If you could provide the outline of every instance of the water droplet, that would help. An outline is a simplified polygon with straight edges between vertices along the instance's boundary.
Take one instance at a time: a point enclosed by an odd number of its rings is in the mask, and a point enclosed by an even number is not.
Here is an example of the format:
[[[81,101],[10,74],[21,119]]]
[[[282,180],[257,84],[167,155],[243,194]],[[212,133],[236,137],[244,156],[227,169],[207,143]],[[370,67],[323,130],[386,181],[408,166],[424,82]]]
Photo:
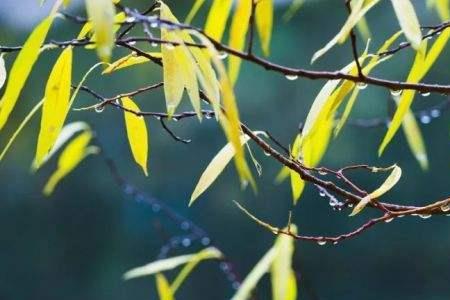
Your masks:
[[[444,212],[446,212],[450,211],[450,204],[446,204],[446,205],[441,206],[441,210]]]
[[[190,227],[190,223],[186,221],[185,221],[183,222],[182,222],[180,227],[181,227],[182,230],[188,230]]]
[[[175,48],[175,46],[171,43],[167,43],[163,46],[165,46],[167,50],[174,50]]]
[[[367,88],[368,84],[367,86],[367,83],[363,82],[359,82],[358,84],[357,82],[357,87],[359,90],[363,90]]]
[[[430,113],[431,117],[436,118],[440,117],[441,113],[438,109],[432,109]]]
[[[327,175],[328,173],[326,171],[320,170],[318,173],[323,176]]]
[[[423,124],[428,124],[432,121],[431,120],[430,116],[426,115],[422,115],[421,117],[420,115],[420,122]]]
[[[333,241],[332,243],[333,245],[337,245],[338,243],[338,241]]]
[[[152,42],[151,45],[153,47],[158,47],[159,44],[155,42]]]
[[[228,53],[224,51],[221,52],[220,51],[218,55],[219,59],[223,60],[227,58],[228,57]]]
[[[286,79],[290,80],[291,81],[297,80],[298,79],[298,75],[292,74],[288,74],[290,75],[285,75]]]
[[[321,190],[320,189],[319,194],[321,197],[325,197],[326,195],[325,191]]]
[[[157,28],[158,27],[158,23],[156,22],[152,22],[150,25],[151,28]]]
[[[174,117],[171,119],[175,122],[178,122],[179,120],[179,118],[175,117]]]
[[[129,40],[128,45],[134,46],[132,45],[136,45],[136,41],[130,41]]]
[[[266,151],[264,151],[264,155],[269,157],[270,155],[271,157],[271,153]]]
[[[208,113],[206,113],[205,116],[206,119],[210,119],[214,116],[212,114]]]
[[[404,47],[408,45],[408,43],[407,42],[403,42],[399,44],[399,47]]]
[[[155,213],[160,211],[161,208],[160,205],[155,203],[155,204],[152,205],[152,209],[154,213],[155,211]]]
[[[191,240],[188,238],[184,238],[182,241],[182,245],[185,247],[189,247],[191,244]]]
[[[125,21],[129,23],[132,23],[136,21],[136,18],[132,17],[128,17],[128,19],[127,17]]]
[[[134,190],[133,186],[132,186],[128,184],[126,186],[125,184],[124,190],[123,188],[125,194],[129,194],[129,195],[133,193],[134,191]]]
[[[393,221],[395,219],[393,218],[389,218],[384,221],[385,223],[389,223]]]
[[[154,116],[156,120],[161,120],[161,116]]]
[[[96,113],[102,113],[104,111],[105,107],[104,105],[99,105],[94,108]]]
[[[402,94],[402,90],[390,90],[391,95],[395,97],[398,96],[400,96]]]
[[[423,97],[427,97],[431,95],[431,93],[429,92],[420,92],[420,95]]]
[[[248,186],[248,181],[247,180],[243,180],[241,183],[241,188],[244,189]]]
[[[406,215],[398,215],[397,218],[402,218]]]
[[[145,196],[141,194],[139,194],[135,197],[135,201],[138,202],[143,202],[145,200]]]
[[[353,203],[349,203],[347,204],[348,208],[351,208],[355,205]]]
[[[211,241],[209,237],[203,237],[201,240],[201,242],[203,246],[207,246],[209,245]]]
[[[234,290],[238,290],[240,286],[240,283],[238,282],[233,282],[232,287]]]
[[[419,217],[423,219],[427,219],[431,217],[433,215],[429,214],[419,214]]]
[[[224,271],[228,271],[230,268],[228,263],[224,262],[220,263],[220,269]]]
[[[325,245],[327,243],[326,240],[320,240],[316,242],[318,243],[317,244],[321,246]]]

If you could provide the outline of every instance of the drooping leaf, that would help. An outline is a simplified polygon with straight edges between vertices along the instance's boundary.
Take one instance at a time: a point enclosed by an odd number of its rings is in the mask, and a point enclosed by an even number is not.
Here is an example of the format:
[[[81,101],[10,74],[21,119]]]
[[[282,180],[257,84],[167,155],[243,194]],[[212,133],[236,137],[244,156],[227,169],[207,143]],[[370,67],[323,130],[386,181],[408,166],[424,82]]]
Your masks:
[[[289,7],[283,16],[283,21],[285,22],[289,22],[295,15],[298,12],[305,2],[305,0],[292,0],[292,1]]]
[[[296,171],[289,169],[290,174],[291,186],[293,201],[295,205],[298,201],[303,191],[305,186],[305,182],[303,181],[301,177]],[[292,148],[292,156],[297,159],[301,159],[302,137],[300,133],[299,135],[297,135],[294,141]]]
[[[426,149],[422,134],[420,128],[412,111],[409,109],[405,115],[402,124],[402,128],[404,132],[407,141],[410,149],[413,154],[418,162],[420,166],[423,170],[428,170],[428,161]],[[393,97],[397,104],[399,100],[398,97]]]
[[[0,102],[0,131],[4,126],[17,102],[22,89],[39,55],[41,47],[54,20],[54,14],[45,19],[36,27],[28,38],[18,55],[11,69],[5,92]]]
[[[236,152],[235,149],[231,143],[229,143],[219,151],[209,164],[202,174],[192,194],[190,199],[189,206],[193,204],[204,191],[206,191],[223,171],[228,164],[234,156]],[[242,135],[240,138],[240,143],[243,145],[249,141],[250,137],[247,135]],[[255,134],[259,134],[261,132],[255,132]]]
[[[0,54],[0,90],[1,90],[6,80],[7,74],[5,66],[5,62],[3,56],[4,58],[4,53]]]
[[[373,0],[368,2],[363,6],[365,0],[357,0],[354,5],[352,11],[347,20],[337,35],[322,48],[316,52],[311,59],[311,63],[314,63],[318,58],[322,56],[328,51],[337,43],[343,43],[348,36],[350,32],[354,27],[367,12],[375,5],[380,1],[378,0]]]
[[[182,265],[186,264],[186,265],[179,274],[177,278],[171,286],[175,287],[174,292],[176,291],[186,277],[194,268],[200,261],[212,259],[218,259],[222,257],[220,251],[213,247],[208,247],[195,254],[184,255],[158,260],[150,263],[140,267],[134,268],[126,272],[123,277],[126,281],[127,280],[140,277],[153,275],[161,272],[171,270],[176,268]]]
[[[192,22],[193,19],[196,15],[199,10],[202,6],[204,4],[205,0],[195,0],[194,4],[188,14],[184,22],[184,23],[188,24]]]
[[[272,264],[277,255],[277,248],[272,247],[261,259],[255,266],[252,270],[246,277],[239,288],[235,294],[230,300],[246,300],[250,298],[252,292],[261,278],[267,273],[269,272]]]
[[[437,11],[439,16],[442,21],[446,21],[450,19],[450,0],[427,0],[427,7],[434,7],[436,11]]]
[[[125,97],[121,99],[123,107],[127,110],[124,111],[125,122],[127,135],[132,154],[137,164],[140,165],[145,175],[148,176],[147,164],[148,156],[148,136],[147,127],[145,121],[142,117],[135,115],[133,112],[139,113],[140,111],[139,107],[135,103],[130,97]]]
[[[86,0],[86,7],[88,16],[92,24],[93,29],[96,36],[95,40],[97,53],[100,59],[105,62],[109,62],[114,44],[115,35],[113,30],[114,24],[115,8],[113,2],[110,0]]]
[[[212,38],[217,41],[221,41],[226,25],[230,12],[233,0],[214,0],[209,13],[207,19],[205,26],[205,33]]]
[[[261,41],[261,47],[263,51],[264,55],[268,56],[270,53],[270,44],[272,33],[273,21],[274,7],[273,0],[262,0],[258,2],[256,8],[255,19],[258,31],[259,36]]]
[[[393,7],[399,23],[406,37],[411,44],[414,49],[419,50],[420,45],[422,40],[422,34],[420,29],[420,25],[413,5],[409,0],[391,0]]]
[[[72,78],[72,56],[73,48],[68,46],[61,54],[56,62],[48,79],[45,91],[40,128],[35,157],[33,164],[33,169],[38,169],[41,165],[44,159],[48,154],[52,148],[64,124],[70,107],[70,94]]]
[[[86,131],[81,134],[73,139],[66,147],[59,157],[58,164],[56,171],[52,174],[45,186],[43,191],[44,195],[48,196],[53,193],[54,190],[60,181],[73,170],[77,167],[82,160],[89,155],[98,153],[98,148],[94,147],[87,147],[92,137],[92,133],[90,131]]]
[[[186,264],[177,276],[173,282],[170,287],[173,294],[175,294],[178,289],[185,280],[193,270],[200,262],[204,260],[215,259],[219,259],[223,257],[223,255],[217,248],[213,247],[209,247],[201,251],[194,255],[190,261]]]
[[[172,290],[171,290],[168,282],[164,275],[160,273],[156,274],[156,284],[159,297],[160,300],[175,300]]]
[[[150,61],[150,59],[144,56],[137,56],[136,54],[132,53],[117,60],[108,65],[108,67],[103,70],[102,74],[109,74],[116,71],[136,65],[146,63]],[[148,52],[147,54],[155,58],[162,58],[162,56],[160,52]]]
[[[450,38],[450,29],[448,28],[441,33],[432,46],[429,51],[425,54],[425,50],[418,52],[410,72],[407,79],[407,82],[412,83],[419,83],[428,72],[441,53]],[[378,150],[378,154],[381,155],[396,133],[401,125],[403,119],[411,105],[415,95],[415,90],[405,90],[402,94],[398,106],[391,123]],[[426,41],[423,41],[422,47],[426,48]]]
[[[277,252],[277,254],[272,264],[271,269],[272,299],[275,300],[295,300],[297,291],[295,275],[292,266],[292,259],[294,251],[294,240],[291,236],[280,234],[276,240],[274,246]],[[295,225],[290,225],[290,232],[297,234],[297,229]]]
[[[232,22],[230,29],[229,46],[234,49],[240,51],[244,49],[249,24],[249,20],[251,15],[252,5],[252,0],[240,0],[237,4],[236,10],[233,17]],[[241,64],[241,59],[233,55],[229,57],[228,64],[229,81],[233,87],[238,78],[239,73]]]
[[[86,38],[90,36],[90,41],[94,43],[95,44],[89,44],[85,46],[85,48],[90,49],[95,49],[96,47],[96,35],[93,26],[93,21],[89,21],[85,23],[77,37],[77,39],[81,39]],[[114,17],[114,21],[113,32],[115,33],[119,30],[121,26],[120,24],[126,21],[127,15],[123,12],[118,12]]]
[[[363,210],[368,203],[372,200],[378,198],[387,192],[395,186],[400,179],[402,174],[401,168],[396,165],[391,166],[393,167],[387,168],[392,170],[390,174],[381,186],[371,193],[363,198],[354,208],[350,216],[354,216]]]

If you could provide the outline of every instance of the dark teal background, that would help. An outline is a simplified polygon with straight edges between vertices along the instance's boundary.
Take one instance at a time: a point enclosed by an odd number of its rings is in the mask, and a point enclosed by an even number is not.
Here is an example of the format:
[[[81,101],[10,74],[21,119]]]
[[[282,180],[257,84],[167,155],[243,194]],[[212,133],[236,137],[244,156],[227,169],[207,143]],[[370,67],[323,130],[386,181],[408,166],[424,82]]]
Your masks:
[[[35,149],[40,118],[35,118],[14,145],[0,167],[0,299],[109,299],[156,299],[152,277],[125,282],[120,278],[127,269],[153,261],[167,238],[182,232],[165,216],[123,194],[113,179],[101,157],[90,157],[61,183],[51,198],[41,196],[42,188],[55,166],[54,160],[35,175],[29,172]],[[245,275],[273,243],[274,236],[253,223],[234,206],[232,199],[241,202],[262,218],[281,227],[285,223],[291,203],[289,184],[276,185],[272,182],[281,166],[253,147],[256,156],[263,166],[263,175],[257,179],[258,194],[240,190],[234,167],[229,167],[191,209],[187,207],[189,197],[202,171],[226,142],[218,124],[212,120],[185,120],[168,124],[180,137],[192,139],[192,144],[186,145],[173,141],[153,118],[148,120],[151,147],[148,178],[144,178],[131,157],[124,130],[122,112],[108,107],[103,113],[71,111],[70,120],[86,120],[95,130],[107,154],[115,160],[122,176],[142,190],[156,197],[206,230],[233,263],[240,274]],[[397,299],[446,299],[450,298],[449,217],[436,217],[426,220],[410,217],[379,225],[360,236],[335,246],[297,242],[294,263],[299,275],[299,299]],[[385,128],[364,129],[346,126],[340,136],[331,143],[322,164],[334,168],[357,163],[385,166],[398,163],[404,172],[401,182],[383,199],[401,204],[422,205],[449,196],[449,115],[445,112],[442,117],[422,126],[430,161],[430,171],[422,172],[408,148],[402,132],[398,133],[382,158],[377,157],[377,148],[385,132]],[[284,77],[244,62],[236,92],[243,121],[256,130],[268,130],[286,145],[295,135],[299,122],[303,121],[315,96],[325,82],[303,79],[288,81]],[[312,54],[332,38],[343,23],[347,14],[342,1],[309,1],[290,23],[280,20],[287,7],[277,7],[270,59],[281,64],[320,70],[334,70],[347,64],[352,58],[349,43],[335,47],[314,65],[308,65]],[[349,211],[334,212],[313,186],[308,186],[300,202],[294,209],[294,220],[302,234],[333,235],[351,231],[375,213],[368,211],[354,218],[347,218]],[[177,299],[229,299],[233,291],[215,262],[206,262],[199,267],[177,293]],[[96,71],[87,84],[106,97],[161,81],[161,68],[148,64],[102,77]],[[41,99],[46,80],[58,51],[46,51],[37,63],[8,125],[0,134],[2,147],[31,107]],[[368,22],[374,34],[370,49],[374,51],[399,28],[388,0],[381,3],[368,14]],[[388,116],[389,90],[371,86],[361,92],[352,117],[384,117]],[[414,52],[408,48],[375,70],[374,75],[395,80],[405,80]],[[0,13],[0,45],[21,45],[31,29],[7,22],[4,18],[9,12],[4,8]],[[447,47],[428,76],[426,82],[448,84],[450,53]],[[78,82],[83,74],[97,59],[93,52],[77,48],[75,52],[74,83]],[[135,97],[142,109],[156,111],[165,109],[161,90]],[[48,38],[62,40],[73,38],[80,27],[59,19]],[[439,20],[434,12],[426,10],[424,1],[414,1],[422,24],[437,24]],[[445,101],[444,96],[433,94],[426,98],[417,95],[414,105],[415,111]],[[369,191],[382,182],[382,176],[356,173],[354,178]],[[182,20],[192,1],[167,1]],[[258,288],[257,299],[270,299],[269,280],[265,278]],[[81,92],[74,106],[91,105],[95,100]],[[37,0],[23,7],[21,19],[38,9]],[[124,1],[125,5],[145,8],[150,1]],[[195,252],[201,247],[195,244],[187,249],[181,249],[173,254]],[[9,54],[6,59],[9,68],[15,56]],[[180,110],[191,109],[186,98]],[[195,23],[201,27],[205,9]],[[122,48],[115,51],[116,58],[126,53]],[[170,280],[177,273],[167,273]],[[75,13],[84,14],[80,7]]]

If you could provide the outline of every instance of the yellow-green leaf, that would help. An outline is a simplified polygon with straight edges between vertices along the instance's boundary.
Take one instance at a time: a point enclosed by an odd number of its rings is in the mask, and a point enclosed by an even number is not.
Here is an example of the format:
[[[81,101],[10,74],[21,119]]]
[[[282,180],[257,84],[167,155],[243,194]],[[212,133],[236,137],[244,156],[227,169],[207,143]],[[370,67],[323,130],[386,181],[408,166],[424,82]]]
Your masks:
[[[289,22],[300,9],[303,5],[305,2],[305,0],[292,0],[292,1],[289,7],[283,16],[283,21],[285,22]]]
[[[209,164],[202,174],[192,194],[190,199],[189,206],[193,204],[198,197],[206,191],[223,171],[228,164],[234,156],[236,152],[235,149],[231,143],[229,143],[219,151]],[[240,138],[240,142],[243,146],[251,138],[247,135],[242,135]]]
[[[237,4],[236,10],[233,17],[232,22],[230,29],[229,46],[234,49],[239,51],[243,50],[245,46],[246,36],[248,30],[250,15],[251,17],[252,4],[252,0],[240,0]],[[230,85],[234,86],[235,82],[237,81],[240,69],[241,63],[241,59],[233,55],[229,57],[228,66]]]
[[[303,191],[305,186],[305,182],[301,179],[301,177],[296,171],[289,169],[291,184],[292,195],[294,204],[296,204],[298,201]],[[301,159],[302,136],[300,134],[296,136],[296,137],[292,147],[292,156],[296,159]]]
[[[277,254],[272,264],[271,269],[272,299],[275,300],[296,300],[296,281],[293,269],[292,268],[292,259],[294,251],[294,241],[293,237],[282,234],[278,236],[274,246],[277,252]],[[290,225],[290,231],[295,234],[297,233],[297,229],[295,225]]]
[[[255,18],[259,36],[261,41],[261,46],[264,54],[267,56],[270,54],[270,43],[272,34],[273,20],[274,9],[273,4],[273,0],[260,0],[257,4]]]
[[[239,288],[231,300],[246,300],[250,298],[252,292],[263,275],[270,271],[271,266],[273,262],[277,255],[277,248],[272,247],[261,259],[247,276],[244,280]]]
[[[4,53],[3,53],[1,54],[0,55],[0,90],[1,90],[6,80],[7,74],[5,66],[5,62],[3,56],[4,58]]]
[[[40,51],[40,49],[45,39],[54,19],[54,14],[45,19],[36,27],[28,38],[18,55],[11,69],[5,92],[0,102],[0,130],[4,127],[15,105],[35,62],[38,58]]]
[[[174,295],[178,289],[184,281],[199,263],[204,260],[215,259],[219,259],[223,257],[223,255],[218,249],[213,247],[209,247],[201,251],[194,255],[190,261],[186,264],[177,276],[173,282],[170,287]]]
[[[110,0],[86,0],[86,5],[87,13],[89,18],[92,23],[93,29],[96,36],[95,40],[97,53],[100,59],[105,62],[109,61],[112,54],[112,50],[114,45],[115,34],[113,29],[114,25],[115,8],[113,2]]]
[[[420,128],[412,111],[409,108],[404,117],[402,124],[402,128],[404,132],[407,141],[410,149],[413,154],[418,162],[420,166],[423,170],[428,170],[428,161],[426,149],[422,134]],[[394,100],[398,103],[398,98],[394,96]]]
[[[136,65],[146,63],[150,61],[150,59],[144,56],[139,56],[134,53],[132,53],[117,60],[108,65],[108,67],[101,73],[104,74],[109,74],[118,70],[130,67]],[[147,54],[155,58],[162,58],[162,56],[160,52],[148,52]]]
[[[352,11],[347,20],[337,35],[322,48],[316,52],[313,56],[311,60],[311,64],[320,57],[322,56],[333,47],[336,43],[340,43],[344,42],[353,28],[368,11],[375,5],[380,1],[378,0],[374,0],[367,3],[363,6],[365,0],[357,0],[353,7]]]
[[[160,273],[156,274],[156,284],[159,297],[160,300],[173,300],[175,299],[172,291],[171,290],[168,282],[164,275]]]
[[[148,136],[147,127],[144,118],[133,113],[134,112],[139,113],[140,111],[139,107],[135,103],[130,97],[125,97],[121,99],[123,107],[125,108],[124,115],[127,135],[132,154],[137,164],[140,165],[145,175],[148,176],[147,164],[148,156]]]
[[[206,21],[205,28],[205,33],[210,37],[217,41],[221,41],[230,12],[233,0],[214,0]]]
[[[38,169],[41,165],[44,159],[52,148],[65,122],[70,106],[70,95],[72,76],[72,62],[73,52],[72,47],[68,47],[60,55],[53,68],[46,85],[40,128],[35,158],[33,164],[33,169]]]
[[[420,45],[422,40],[422,35],[419,22],[413,5],[409,0],[391,0],[393,7],[399,23],[406,37],[411,44],[414,49],[419,50]]]
[[[368,195],[361,199],[361,200],[355,207],[350,215],[353,216],[357,214],[363,210],[368,203],[372,200],[378,198],[387,192],[395,186],[400,179],[402,174],[401,168],[396,165],[391,166],[393,167],[387,168],[392,170],[390,174],[382,185],[374,191]]]
[[[420,82],[424,76],[425,76],[441,53],[450,38],[450,29],[448,28],[442,32],[436,40],[425,56],[425,50],[418,52],[410,72],[407,79],[407,82],[414,83]],[[394,136],[401,124],[404,117],[411,105],[415,95],[415,90],[405,90],[402,94],[396,111],[386,134],[378,150],[378,154],[381,155]],[[426,48],[426,41],[423,41],[422,47]]]
[[[434,7],[438,13],[439,16],[442,21],[448,21],[450,18],[450,0],[428,0],[427,2],[427,6],[430,7]]]
[[[81,161],[88,155],[97,153],[98,149],[95,147],[87,147],[92,137],[92,133],[90,131],[86,131],[81,134],[75,138],[69,143],[61,154],[59,158],[58,163],[57,170],[52,174],[44,188],[43,193],[47,196],[53,193],[54,189],[62,179],[78,166]]]
[[[194,4],[188,14],[184,22],[184,23],[188,24],[192,22],[193,19],[199,10],[202,6],[204,4],[205,0],[195,0]]]

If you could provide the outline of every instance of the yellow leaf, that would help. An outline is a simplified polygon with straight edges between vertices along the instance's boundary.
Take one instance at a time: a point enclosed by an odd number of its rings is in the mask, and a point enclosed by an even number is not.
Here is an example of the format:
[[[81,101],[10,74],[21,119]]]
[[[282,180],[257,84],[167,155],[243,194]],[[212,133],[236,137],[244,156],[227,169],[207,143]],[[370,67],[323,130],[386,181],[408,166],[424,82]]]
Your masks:
[[[90,41],[95,43],[96,39],[96,35],[93,31],[93,21],[89,21],[85,23],[77,37],[77,39],[80,39],[87,38],[89,34],[92,34]],[[120,23],[122,23],[126,20],[127,16],[124,12],[119,12],[121,13],[117,13],[114,17],[114,21],[113,32],[115,33],[119,30],[121,26]],[[90,44],[85,46],[88,49],[95,49],[97,45],[92,45]]]
[[[144,118],[136,115],[132,112],[140,113],[140,108],[136,105],[132,99],[128,97],[125,97],[121,99],[123,107],[128,111],[124,111],[125,122],[128,140],[133,156],[137,164],[141,166],[145,175],[148,176],[147,164],[148,156],[148,135],[147,128]]]
[[[272,298],[274,300],[296,300],[296,281],[293,269],[292,268],[292,259],[294,251],[294,240],[291,236],[280,234],[275,242],[274,247],[277,250],[277,254],[272,264],[271,269]],[[297,234],[297,229],[295,225],[291,225],[290,229],[292,233]]]
[[[274,9],[273,4],[273,0],[260,0],[257,4],[255,18],[259,36],[261,41],[261,45],[264,55],[268,56],[270,53],[270,43],[272,34],[273,20]]]
[[[233,0],[214,0],[206,21],[205,28],[205,32],[207,35],[215,40],[220,42],[222,38],[230,11],[232,6]]]
[[[200,262],[204,260],[215,259],[219,259],[223,257],[223,255],[218,249],[213,247],[209,247],[201,251],[194,255],[190,261],[186,264],[177,276],[173,282],[170,287],[173,294],[175,294],[178,289],[184,281],[193,270]]]
[[[249,299],[253,290],[256,286],[259,281],[265,273],[269,272],[269,271],[273,262],[277,255],[277,248],[272,247],[261,259],[247,276],[244,280],[239,288],[235,294],[230,300],[245,300]]]
[[[328,51],[337,43],[342,43],[346,39],[350,32],[353,28],[366,13],[375,5],[380,1],[378,0],[374,0],[369,2],[363,6],[365,0],[358,0],[353,7],[352,12],[343,26],[337,35],[322,48],[315,53],[312,58],[311,63],[312,63],[320,57],[322,56]]]
[[[296,171],[289,169],[291,182],[291,187],[293,199],[294,204],[296,204],[300,197],[303,191],[305,186],[305,182],[301,179],[301,177]],[[302,136],[299,134],[296,138],[293,144],[292,149],[292,156],[297,159],[301,159]]]
[[[118,70],[130,67],[139,64],[146,63],[150,61],[150,59],[144,56],[139,56],[133,53],[119,59],[112,63],[108,65],[108,67],[101,73],[104,74],[109,74]],[[156,58],[160,58],[162,57],[161,53],[157,52],[148,52],[147,54],[151,56]]]
[[[229,143],[219,151],[209,164],[202,174],[192,194],[190,199],[189,206],[193,204],[202,193],[208,189],[217,178],[220,175],[236,153],[235,149],[231,143]],[[241,145],[245,144],[249,141],[250,137],[247,135],[241,135],[240,140]]]
[[[448,28],[442,32],[436,40],[425,56],[425,50],[418,52],[410,72],[407,79],[407,82],[414,83],[418,83],[425,76],[441,53],[450,38],[450,29]],[[378,150],[378,155],[382,154],[386,147],[390,142],[401,125],[403,119],[411,105],[415,95],[415,90],[405,90],[402,94],[398,106],[388,130]],[[423,47],[426,48],[426,41],[423,42]]]
[[[33,169],[38,169],[41,165],[44,159],[52,148],[63,126],[70,107],[70,97],[72,70],[72,56],[73,52],[72,47],[67,47],[61,54],[54,66],[47,82],[44,99],[40,129],[35,157],[33,164]]]
[[[275,179],[275,183],[277,183],[277,184],[282,182],[290,176],[290,169],[288,167],[284,166],[280,169],[280,170]]]
[[[350,215],[351,216],[353,216],[357,214],[373,199],[379,198],[381,196],[387,192],[395,186],[401,177],[402,173],[402,172],[401,168],[396,165],[394,165],[388,169],[392,169],[392,171],[385,181],[381,186],[371,193],[363,198],[361,200],[355,207]]]
[[[115,35],[113,30],[114,24],[115,9],[114,5],[111,0],[86,0],[86,7],[88,16],[92,23],[93,29],[96,36],[95,40],[97,53],[100,59],[105,62],[109,61],[112,54],[112,51],[114,44]]]
[[[434,6],[439,16],[442,21],[446,21],[450,19],[450,0],[428,0],[427,2],[428,6]]]
[[[12,67],[4,95],[0,101],[0,130],[3,128],[9,117],[17,101],[23,87],[39,55],[41,47],[49,30],[55,16],[51,15],[42,21],[33,31],[25,43],[22,49],[19,53]]]
[[[52,174],[45,186],[43,191],[44,195],[48,196],[53,193],[54,189],[60,181],[74,169],[78,166],[81,161],[88,155],[97,153],[98,149],[94,147],[87,147],[92,137],[92,133],[90,131],[86,131],[81,134],[72,140],[66,147],[59,157],[57,170]]]
[[[202,6],[204,4],[205,0],[195,0],[195,2],[193,6],[189,12],[184,22],[184,23],[188,24],[192,22],[193,18],[194,18],[198,11]]]
[[[240,0],[237,4],[236,10],[233,17],[231,27],[230,29],[229,46],[235,50],[241,51],[245,48],[246,34],[247,34],[252,7],[252,0]],[[233,55],[229,57],[228,65],[229,75],[229,79],[232,87],[237,80],[239,73],[241,63],[241,59]]]
[[[411,44],[414,49],[419,50],[420,45],[422,40],[422,35],[419,22],[416,15],[414,7],[410,1],[411,0],[391,0],[393,7],[400,25],[406,37]]]
[[[156,284],[159,297],[160,300],[173,300],[175,299],[172,291],[171,290],[168,282],[164,275],[160,273],[156,274]]]
[[[423,170],[428,170],[428,161],[426,149],[422,134],[419,126],[412,111],[408,109],[407,113],[405,115],[402,123],[402,127],[410,149],[414,155],[418,162],[420,166]],[[398,97],[393,97],[397,104],[398,102]]]
[[[1,90],[6,80],[7,74],[5,66],[5,62],[3,57],[4,55],[4,53],[3,52],[0,56],[0,90]]]

